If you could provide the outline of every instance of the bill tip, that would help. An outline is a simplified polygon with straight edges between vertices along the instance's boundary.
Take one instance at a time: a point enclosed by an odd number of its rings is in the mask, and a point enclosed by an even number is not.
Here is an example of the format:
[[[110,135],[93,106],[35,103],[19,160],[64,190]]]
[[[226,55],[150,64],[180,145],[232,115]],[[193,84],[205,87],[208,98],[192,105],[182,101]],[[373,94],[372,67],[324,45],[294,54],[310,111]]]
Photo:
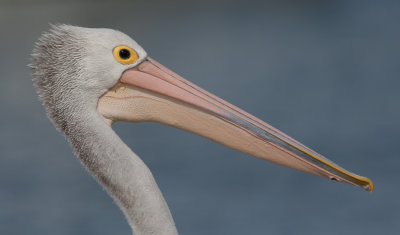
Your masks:
[[[365,183],[362,187],[367,191],[373,192],[374,190],[374,185],[372,181],[368,178],[365,178]]]

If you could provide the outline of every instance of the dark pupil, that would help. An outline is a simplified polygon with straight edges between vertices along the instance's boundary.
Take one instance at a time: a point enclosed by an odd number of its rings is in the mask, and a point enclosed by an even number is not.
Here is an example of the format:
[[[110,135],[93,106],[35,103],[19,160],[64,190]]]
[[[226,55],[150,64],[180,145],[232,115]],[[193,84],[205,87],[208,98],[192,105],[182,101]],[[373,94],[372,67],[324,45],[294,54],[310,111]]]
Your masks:
[[[121,49],[119,52],[119,54],[120,58],[125,59],[123,60],[129,59],[131,55],[129,50],[125,49]]]

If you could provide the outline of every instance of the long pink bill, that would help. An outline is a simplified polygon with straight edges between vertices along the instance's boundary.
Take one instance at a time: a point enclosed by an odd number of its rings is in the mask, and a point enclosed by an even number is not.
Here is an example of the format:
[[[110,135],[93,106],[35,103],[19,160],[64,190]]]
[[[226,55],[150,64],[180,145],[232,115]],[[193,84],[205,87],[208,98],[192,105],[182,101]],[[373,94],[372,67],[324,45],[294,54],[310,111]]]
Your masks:
[[[125,100],[131,99],[131,104],[136,98],[135,109],[141,112],[151,112],[161,115],[168,113],[169,117],[149,118],[155,121],[183,129],[205,137],[229,147],[256,157],[312,174],[355,185],[373,192],[373,182],[365,177],[359,176],[344,169],[275,128],[250,114],[191,83],[152,59],[148,58],[135,68],[125,71],[121,77],[120,83],[127,85],[133,90],[138,89],[145,91],[146,95],[158,101],[146,106],[150,111],[143,107],[138,109],[138,95],[126,95]],[[104,96],[110,98],[116,95],[110,93]],[[129,105],[124,103],[125,110]],[[135,117],[136,122],[141,118]]]

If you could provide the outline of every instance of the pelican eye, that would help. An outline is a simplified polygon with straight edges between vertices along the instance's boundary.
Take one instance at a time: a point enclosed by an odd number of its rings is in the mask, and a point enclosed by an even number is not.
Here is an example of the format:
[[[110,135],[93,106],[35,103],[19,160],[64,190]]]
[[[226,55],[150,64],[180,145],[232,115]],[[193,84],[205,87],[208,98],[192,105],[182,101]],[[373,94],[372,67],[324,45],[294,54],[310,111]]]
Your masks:
[[[114,47],[113,54],[114,56],[119,63],[126,65],[134,63],[138,58],[138,56],[136,52],[134,50],[127,46],[119,46],[115,48]]]
[[[119,52],[119,57],[125,60],[129,59],[131,56],[131,54],[129,50],[125,49],[121,49]]]

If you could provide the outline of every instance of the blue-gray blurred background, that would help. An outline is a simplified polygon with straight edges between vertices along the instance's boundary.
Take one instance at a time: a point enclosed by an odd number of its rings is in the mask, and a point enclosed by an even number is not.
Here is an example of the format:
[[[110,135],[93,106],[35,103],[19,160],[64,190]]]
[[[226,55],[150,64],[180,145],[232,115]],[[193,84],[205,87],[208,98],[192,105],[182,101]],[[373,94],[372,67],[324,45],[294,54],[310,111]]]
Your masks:
[[[371,178],[375,184],[375,192],[369,193],[352,186],[323,179],[285,168],[239,153],[197,136],[173,128],[151,123],[132,124],[118,123],[113,127],[122,138],[150,167],[170,207],[179,231],[186,234],[400,234],[400,160],[399,156],[400,84],[400,5],[398,1],[196,1],[0,1],[0,234],[131,234],[130,229],[122,213],[102,188],[86,173],[62,135],[49,122],[32,86],[30,71],[27,66],[34,43],[41,33],[49,28],[48,23],[65,23],[82,26],[115,28],[127,33],[146,49],[149,55],[186,78],[275,126],[348,169]]]

